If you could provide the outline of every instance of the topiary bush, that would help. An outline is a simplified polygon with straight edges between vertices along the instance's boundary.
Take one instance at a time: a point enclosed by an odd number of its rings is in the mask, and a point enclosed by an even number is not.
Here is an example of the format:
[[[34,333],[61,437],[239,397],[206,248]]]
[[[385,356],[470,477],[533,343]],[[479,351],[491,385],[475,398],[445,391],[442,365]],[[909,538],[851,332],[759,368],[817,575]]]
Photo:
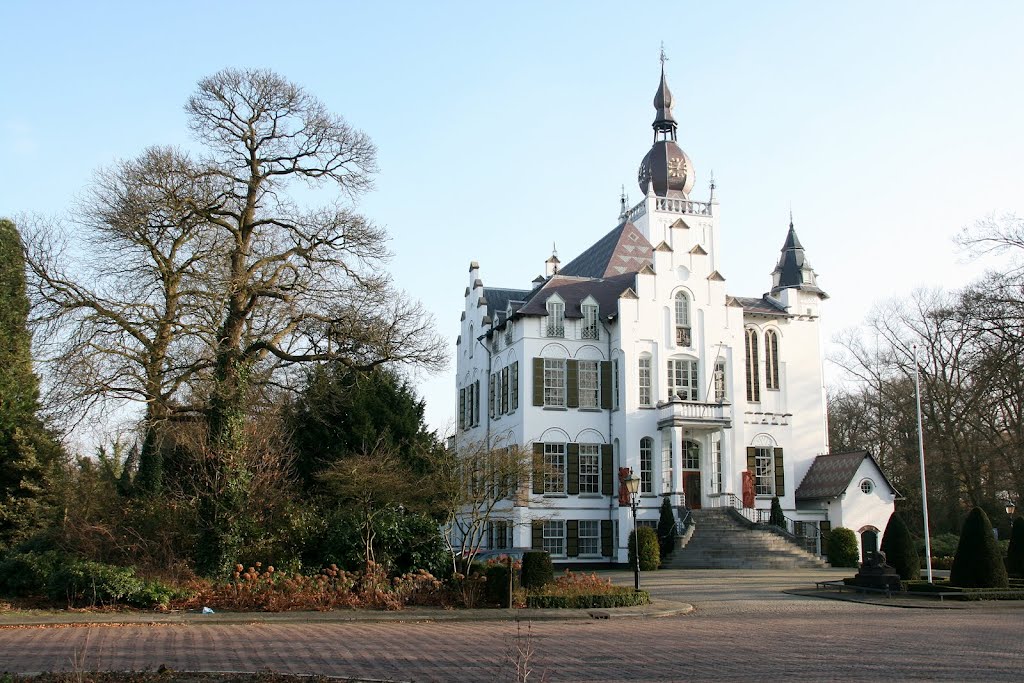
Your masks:
[[[654,571],[660,567],[660,554],[657,533],[650,527],[644,526],[638,528],[636,532],[631,532],[628,541],[629,567],[635,567],[636,549],[636,539],[635,534],[639,534],[640,542],[640,571]]]
[[[888,564],[894,567],[902,579],[906,581],[919,579],[921,574],[921,561],[916,550],[914,541],[907,526],[898,513],[893,512],[887,524],[880,548],[886,555]]]
[[[772,497],[769,523],[782,529],[786,529],[786,521],[778,496]]]
[[[834,567],[840,567],[857,568],[859,556],[857,539],[853,531],[844,527],[835,527],[829,535],[827,545],[827,553],[828,562]]]
[[[661,505],[659,522],[657,529],[657,534],[661,558],[666,558],[671,555],[675,547],[677,538],[675,518],[669,498],[665,496]]]
[[[554,581],[554,572],[550,554],[545,551],[529,551],[523,554],[521,585],[527,589],[539,588]]]
[[[1007,554],[1006,563],[1007,570],[1010,575],[1024,578],[1024,517],[1018,516],[1014,521],[1012,528]]]
[[[1007,571],[992,531],[991,522],[986,513],[979,507],[975,507],[969,514],[963,525],[950,576],[950,583],[955,586],[985,588],[1006,588],[1008,584]]]
[[[486,576],[485,589],[488,602],[504,607],[510,607],[509,580],[509,567],[503,562],[487,563],[484,575]]]

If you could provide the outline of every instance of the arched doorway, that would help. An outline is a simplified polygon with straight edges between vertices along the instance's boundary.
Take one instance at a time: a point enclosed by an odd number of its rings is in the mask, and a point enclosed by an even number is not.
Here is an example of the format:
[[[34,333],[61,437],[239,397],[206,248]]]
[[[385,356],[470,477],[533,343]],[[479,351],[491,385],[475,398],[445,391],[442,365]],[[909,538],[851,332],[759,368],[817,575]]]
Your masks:
[[[701,494],[700,449],[697,442],[684,439],[682,443],[682,479],[685,504],[689,509],[700,509],[702,505]]]

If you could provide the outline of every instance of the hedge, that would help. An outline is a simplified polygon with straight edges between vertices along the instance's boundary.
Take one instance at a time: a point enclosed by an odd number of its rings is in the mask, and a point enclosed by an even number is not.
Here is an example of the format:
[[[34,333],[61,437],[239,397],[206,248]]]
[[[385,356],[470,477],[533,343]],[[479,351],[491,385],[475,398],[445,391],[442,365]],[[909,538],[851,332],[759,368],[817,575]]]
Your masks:
[[[650,604],[650,594],[646,591],[635,592],[631,589],[623,587],[622,592],[594,595],[571,595],[567,596],[553,595],[527,595],[526,604],[527,608],[545,608],[578,609],[627,607]]]
[[[857,568],[859,556],[857,540],[853,531],[844,527],[835,527],[831,532],[828,539],[827,556],[829,564],[834,567],[840,567]]]
[[[538,588],[554,581],[554,574],[552,562],[549,553],[542,551],[528,551],[523,555],[521,583],[525,589]]]

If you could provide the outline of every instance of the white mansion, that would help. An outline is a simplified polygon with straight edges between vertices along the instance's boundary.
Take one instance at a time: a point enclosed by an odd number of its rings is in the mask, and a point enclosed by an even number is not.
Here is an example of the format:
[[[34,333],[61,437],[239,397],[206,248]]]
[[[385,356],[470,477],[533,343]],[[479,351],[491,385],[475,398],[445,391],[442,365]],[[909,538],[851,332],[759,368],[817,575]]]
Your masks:
[[[562,561],[624,562],[632,519],[628,501],[620,501],[621,478],[631,470],[641,477],[640,524],[657,524],[662,498],[668,496],[679,518],[688,508],[735,507],[754,519],[777,495],[787,516],[801,529],[846,526],[870,543],[886,523],[896,494],[868,453],[829,456],[819,320],[826,299],[791,222],[767,293],[758,297],[731,296],[720,268],[719,210],[712,183],[707,201],[693,200],[694,166],[677,144],[671,96],[663,71],[655,99],[654,142],[638,169],[642,200],[630,208],[624,202],[617,226],[564,266],[552,255],[545,272],[526,289],[484,287],[479,263],[471,263],[457,353],[458,429],[454,444],[517,445],[534,454],[535,469],[530,485],[498,507],[483,545],[543,548]]]

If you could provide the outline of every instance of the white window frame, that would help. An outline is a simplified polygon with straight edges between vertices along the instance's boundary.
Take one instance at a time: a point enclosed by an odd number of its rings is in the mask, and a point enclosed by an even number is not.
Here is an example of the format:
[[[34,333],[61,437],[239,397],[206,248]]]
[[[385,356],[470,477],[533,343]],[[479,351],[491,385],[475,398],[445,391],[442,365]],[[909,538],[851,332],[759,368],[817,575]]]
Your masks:
[[[667,430],[662,430],[662,471],[663,493],[671,493],[673,472],[672,463],[672,448],[671,431]]]
[[[745,359],[746,381],[746,398],[748,402],[760,402],[760,391],[758,341],[757,330],[754,328],[746,328],[744,333],[745,339]]]
[[[766,390],[780,390],[778,351],[778,333],[772,329],[767,329],[764,334],[765,364],[765,386]]]
[[[774,449],[770,447],[758,446],[755,449],[755,475],[754,480],[756,496],[775,496]]]
[[[597,305],[588,303],[581,306],[582,320],[580,331],[581,339],[597,340],[600,338],[599,313],[599,309]]]
[[[564,520],[548,520],[543,522],[542,539],[542,549],[549,553],[553,557],[562,557],[566,556],[565,531],[566,527]]]
[[[543,459],[544,470],[543,474],[544,480],[544,495],[564,495],[566,491],[566,448],[564,443],[545,443]]]
[[[726,362],[723,358],[715,361],[713,378],[714,384],[714,400],[720,403],[728,400],[726,378]]]
[[[547,309],[547,315],[546,336],[564,338],[565,334],[565,320],[564,313],[565,307],[563,301],[555,301],[549,300],[546,305]]]
[[[711,475],[712,493],[723,493],[723,471],[722,448],[722,440],[719,438],[713,438],[712,445],[711,470]]]
[[[600,494],[601,474],[600,444],[579,444],[579,494]]]
[[[684,401],[694,402],[699,400],[699,368],[698,361],[691,359],[669,359],[668,364],[668,400],[678,398]],[[678,395],[682,390],[682,396]]]
[[[578,520],[578,552],[580,556],[591,557],[601,557],[601,549],[600,520]]]
[[[582,361],[577,361],[578,407],[596,409],[600,407],[599,397],[600,385],[600,365],[598,361]]]
[[[681,466],[683,470],[700,470],[700,443],[691,439],[685,439],[682,441],[681,462]]]
[[[675,338],[676,346],[684,347],[688,348],[692,347],[692,339],[690,317],[690,298],[686,292],[680,291],[675,295],[674,304],[675,326]]]
[[[649,494],[653,493],[653,439],[648,436],[640,438],[639,447],[640,475],[641,480],[640,485],[640,494]]]
[[[638,402],[641,407],[648,407],[652,406],[652,360],[650,356],[641,356],[638,360]]]
[[[564,359],[557,359],[545,358],[543,365],[543,406],[548,407],[566,407],[566,364]]]

